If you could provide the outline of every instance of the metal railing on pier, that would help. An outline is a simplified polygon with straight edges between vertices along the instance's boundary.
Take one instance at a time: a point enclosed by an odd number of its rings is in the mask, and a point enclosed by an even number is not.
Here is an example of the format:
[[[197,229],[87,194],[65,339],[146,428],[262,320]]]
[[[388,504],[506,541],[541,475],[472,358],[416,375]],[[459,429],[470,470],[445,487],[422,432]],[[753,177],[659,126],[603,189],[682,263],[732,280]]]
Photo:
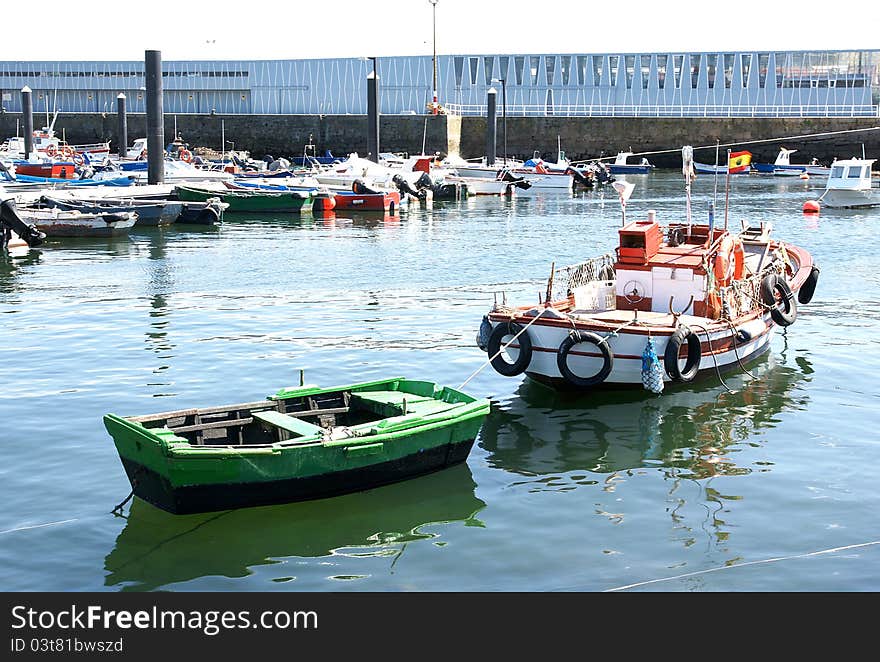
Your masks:
[[[670,118],[685,117],[719,118],[723,117],[768,118],[880,117],[880,105],[752,105],[730,106],[708,105],[579,105],[507,104],[506,116],[523,117],[548,116],[571,117],[666,117]],[[444,108],[447,114],[461,116],[486,116],[487,108],[486,104],[445,104]]]

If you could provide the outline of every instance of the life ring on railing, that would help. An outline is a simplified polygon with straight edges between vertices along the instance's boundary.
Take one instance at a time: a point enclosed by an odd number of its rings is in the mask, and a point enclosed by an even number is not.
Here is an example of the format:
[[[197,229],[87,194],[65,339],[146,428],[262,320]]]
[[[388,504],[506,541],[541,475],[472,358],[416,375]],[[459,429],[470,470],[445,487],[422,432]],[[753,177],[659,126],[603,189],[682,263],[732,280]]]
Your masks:
[[[491,365],[498,373],[507,376],[516,376],[523,372],[528,366],[532,357],[532,343],[527,331],[520,334],[517,339],[519,353],[515,361],[509,364],[499,352],[502,346],[502,339],[507,336],[514,336],[524,330],[522,326],[513,322],[500,322],[492,331],[487,344],[487,353],[491,358]]]
[[[50,144],[45,150],[46,153],[48,157],[54,157],[57,152],[58,151],[56,146]]]
[[[717,286],[728,286],[735,280],[743,279],[744,271],[744,249],[742,241],[727,234],[722,240],[714,261],[713,272]]]
[[[60,148],[60,155],[65,158],[71,158],[75,151],[70,147],[65,145]]]
[[[81,153],[77,152],[73,152],[72,159],[75,165],[83,165],[85,161],[84,157]]]
[[[699,337],[690,328],[683,324],[678,326],[668,340],[664,354],[664,365],[666,373],[673,381],[690,382],[695,378],[700,366],[702,352]],[[688,350],[684,368],[679,367],[679,356],[682,345],[686,342]]]
[[[178,152],[179,159],[187,163],[192,162],[193,157],[191,152],[185,148],[181,148]]]
[[[561,343],[557,352],[557,366],[561,374],[567,382],[578,387],[590,387],[601,383],[606,380],[613,368],[613,354],[607,338],[603,338],[592,332],[573,330]],[[599,350],[603,361],[601,369],[594,375],[587,377],[582,377],[574,373],[568,365],[567,359],[570,352],[574,346],[582,343],[589,343],[595,345]]]
[[[820,270],[817,265],[813,265],[810,273],[798,292],[798,302],[802,304],[807,304],[812,300],[818,281]]]
[[[794,323],[797,315],[797,305],[793,294],[786,280],[775,274],[771,273],[762,280],[760,287],[761,298],[764,304],[770,308],[771,317],[776,324],[785,327]]]

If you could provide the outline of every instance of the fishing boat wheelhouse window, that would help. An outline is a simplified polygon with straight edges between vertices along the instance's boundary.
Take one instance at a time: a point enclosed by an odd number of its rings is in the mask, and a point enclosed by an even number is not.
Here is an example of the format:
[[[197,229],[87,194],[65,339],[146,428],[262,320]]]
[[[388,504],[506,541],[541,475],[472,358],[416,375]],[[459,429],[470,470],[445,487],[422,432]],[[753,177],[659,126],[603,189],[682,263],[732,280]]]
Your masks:
[[[847,178],[861,178],[863,169],[862,166],[850,166],[848,171]]]
[[[843,176],[844,168],[841,166],[836,166],[832,168],[831,177],[836,178],[842,178]]]

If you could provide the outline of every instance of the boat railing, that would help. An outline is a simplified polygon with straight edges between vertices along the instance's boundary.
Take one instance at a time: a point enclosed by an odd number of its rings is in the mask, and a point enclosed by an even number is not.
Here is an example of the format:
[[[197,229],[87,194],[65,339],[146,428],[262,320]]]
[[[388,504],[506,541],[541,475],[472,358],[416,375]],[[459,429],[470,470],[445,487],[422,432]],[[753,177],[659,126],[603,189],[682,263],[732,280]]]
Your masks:
[[[557,301],[564,299],[576,288],[592,282],[614,280],[614,269],[615,257],[613,253],[609,253],[578,264],[561,267],[554,270],[553,275],[552,300]]]

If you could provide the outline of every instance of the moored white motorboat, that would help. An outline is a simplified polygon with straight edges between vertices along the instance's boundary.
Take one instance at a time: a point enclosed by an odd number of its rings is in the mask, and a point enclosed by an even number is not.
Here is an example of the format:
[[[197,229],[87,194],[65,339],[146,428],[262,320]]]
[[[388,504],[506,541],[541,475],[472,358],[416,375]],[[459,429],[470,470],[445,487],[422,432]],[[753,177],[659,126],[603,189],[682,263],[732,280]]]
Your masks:
[[[622,175],[629,174],[648,174],[653,170],[654,166],[644,157],[637,163],[629,163],[628,158],[635,155],[630,151],[621,151],[616,155],[614,163],[610,164],[609,167],[611,174],[618,174]]]
[[[697,377],[740,366],[768,350],[775,327],[792,325],[797,316],[797,302],[808,304],[818,283],[819,270],[805,249],[771,237],[771,227],[765,223],[736,232],[716,226],[711,216],[707,225],[694,224],[690,216],[690,182],[693,176],[692,152],[685,152],[687,217],[662,228],[651,210],[645,219],[624,224],[618,232],[618,244],[612,253],[553,271],[541,305],[507,305],[506,294],[483,319],[477,341],[498,373],[508,376],[525,375],[555,387],[581,389],[610,386],[643,386],[659,393],[666,382],[688,382]]]
[[[814,158],[809,164],[792,164],[789,156],[799,150],[781,147],[779,152],[773,164],[766,164],[762,163],[752,164],[752,170],[760,174],[772,174],[778,176],[799,176],[803,174],[818,176],[829,176],[831,167],[823,166]]]
[[[844,160],[835,160],[832,164],[825,190],[818,200],[820,204],[833,208],[858,208],[880,206],[880,188],[873,185],[872,176],[872,167],[876,159],[853,158]]]

